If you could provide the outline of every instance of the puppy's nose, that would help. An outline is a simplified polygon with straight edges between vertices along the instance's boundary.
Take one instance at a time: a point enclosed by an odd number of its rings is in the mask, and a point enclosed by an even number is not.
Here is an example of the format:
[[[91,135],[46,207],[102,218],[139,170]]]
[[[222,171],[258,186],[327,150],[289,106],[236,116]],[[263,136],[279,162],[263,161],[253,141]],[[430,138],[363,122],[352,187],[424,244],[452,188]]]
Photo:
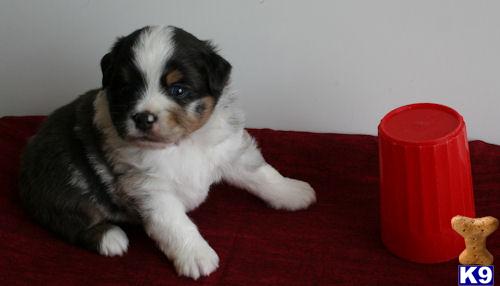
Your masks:
[[[134,114],[132,117],[135,123],[136,127],[142,131],[149,131],[157,120],[157,116],[155,114],[145,111],[147,112],[142,112]]]

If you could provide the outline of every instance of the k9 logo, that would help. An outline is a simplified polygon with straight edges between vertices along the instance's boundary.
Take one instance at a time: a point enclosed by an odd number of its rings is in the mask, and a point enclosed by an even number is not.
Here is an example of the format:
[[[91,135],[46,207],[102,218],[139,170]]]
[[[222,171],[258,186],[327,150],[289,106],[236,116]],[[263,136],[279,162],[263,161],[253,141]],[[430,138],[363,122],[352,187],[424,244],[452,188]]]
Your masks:
[[[463,286],[481,285],[484,286],[494,286],[494,266],[481,266],[463,265],[459,265],[458,281],[458,285]]]

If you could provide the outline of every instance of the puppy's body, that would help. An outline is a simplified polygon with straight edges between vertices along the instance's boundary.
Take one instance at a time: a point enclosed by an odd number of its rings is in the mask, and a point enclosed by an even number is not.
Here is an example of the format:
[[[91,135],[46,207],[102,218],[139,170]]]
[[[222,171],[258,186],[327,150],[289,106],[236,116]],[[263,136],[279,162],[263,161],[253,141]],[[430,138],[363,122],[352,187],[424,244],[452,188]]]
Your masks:
[[[244,124],[241,112],[233,106],[233,100],[225,88],[229,77],[230,65],[216,53],[210,45],[179,29],[168,27],[147,27],[119,40],[111,52],[102,59],[103,89],[91,91],[53,113],[29,144],[24,155],[21,180],[21,195],[26,207],[37,220],[71,242],[82,245],[105,255],[122,255],[128,247],[127,235],[115,224],[122,222],[140,222],[166,255],[173,261],[178,273],[194,278],[211,273],[218,267],[218,256],[202,237],[186,214],[205,200],[211,184],[222,179],[246,189],[260,197],[274,207],[292,210],[305,208],[315,200],[314,192],[307,183],[283,177],[264,161],[253,140],[243,128]]]

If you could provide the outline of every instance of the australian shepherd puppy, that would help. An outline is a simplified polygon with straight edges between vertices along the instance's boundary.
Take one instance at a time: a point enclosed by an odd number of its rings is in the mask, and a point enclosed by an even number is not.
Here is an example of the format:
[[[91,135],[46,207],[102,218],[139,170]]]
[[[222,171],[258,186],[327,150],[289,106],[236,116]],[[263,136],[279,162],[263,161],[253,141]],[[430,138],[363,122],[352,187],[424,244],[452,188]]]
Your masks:
[[[134,222],[141,223],[150,237],[156,242],[161,250],[173,263],[178,273],[195,279],[208,275],[218,267],[219,259],[216,253],[204,239],[186,213],[196,208],[206,199],[211,184],[223,180],[247,190],[277,209],[296,210],[305,208],[315,201],[315,193],[309,184],[283,176],[265,161],[251,136],[245,131],[242,113],[233,104],[234,99],[226,87],[230,77],[231,65],[218,54],[210,42],[200,40],[184,30],[173,27],[152,27],[148,26],[118,39],[109,53],[102,58],[102,88],[90,91],[52,113],[29,143],[23,155],[20,185],[22,201],[29,212],[37,221],[68,241],[107,256],[123,255],[128,249],[127,235],[117,224]]]

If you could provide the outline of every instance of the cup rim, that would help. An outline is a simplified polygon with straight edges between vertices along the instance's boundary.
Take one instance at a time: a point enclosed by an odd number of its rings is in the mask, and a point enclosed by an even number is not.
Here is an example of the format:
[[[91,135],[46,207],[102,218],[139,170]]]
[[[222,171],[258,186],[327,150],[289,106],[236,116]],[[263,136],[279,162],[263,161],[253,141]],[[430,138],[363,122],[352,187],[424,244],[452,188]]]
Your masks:
[[[378,126],[378,130],[379,136],[387,138],[392,141],[400,144],[409,145],[414,145],[418,146],[423,145],[437,145],[445,143],[454,138],[460,133],[463,128],[465,133],[465,123],[462,116],[458,112],[452,108],[445,105],[435,103],[423,102],[421,103],[415,103],[406,105],[393,109],[382,118]],[[385,128],[385,123],[396,115],[404,111],[416,109],[423,109],[428,108],[443,111],[455,117],[458,121],[458,125],[450,132],[440,137],[426,140],[413,141],[409,140],[405,140],[391,136]]]

